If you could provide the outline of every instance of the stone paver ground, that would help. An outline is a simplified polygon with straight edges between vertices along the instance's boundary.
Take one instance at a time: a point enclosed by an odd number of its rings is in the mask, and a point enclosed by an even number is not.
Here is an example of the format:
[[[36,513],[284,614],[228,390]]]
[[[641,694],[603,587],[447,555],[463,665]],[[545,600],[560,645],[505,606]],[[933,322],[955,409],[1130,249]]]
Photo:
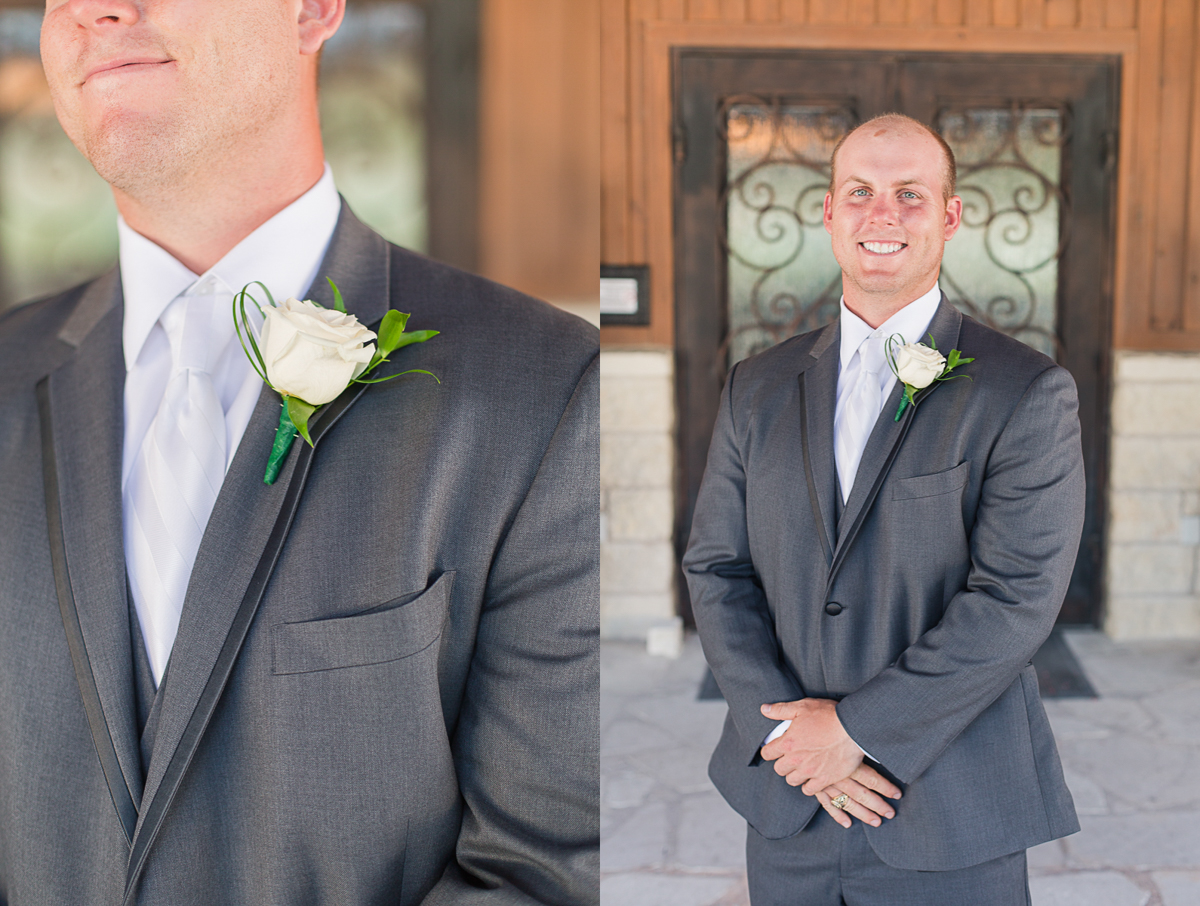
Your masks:
[[[1115,643],[1095,630],[1070,630],[1066,637],[1100,698],[1051,700],[1046,703],[1082,826],[1081,833],[1030,850],[1029,860],[1033,906],[1197,906],[1200,902],[1200,642]],[[714,790],[706,775],[707,759],[719,735],[726,709],[723,701],[697,701],[697,692],[706,667],[697,639],[691,635],[677,661],[649,656],[641,644],[605,642],[602,655],[601,753],[601,906],[748,906],[744,872],[744,823]]]

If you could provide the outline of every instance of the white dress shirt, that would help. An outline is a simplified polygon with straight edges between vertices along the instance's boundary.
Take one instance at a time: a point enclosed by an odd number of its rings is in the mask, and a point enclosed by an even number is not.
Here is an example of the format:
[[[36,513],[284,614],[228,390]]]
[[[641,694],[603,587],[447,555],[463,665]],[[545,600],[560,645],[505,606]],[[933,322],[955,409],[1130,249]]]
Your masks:
[[[873,328],[847,308],[843,297],[840,301],[840,331],[839,370],[834,428],[836,442],[846,401],[859,375],[858,349],[868,337],[875,335],[885,339],[898,334],[897,342],[902,344],[924,342],[928,345],[926,333],[941,300],[941,289],[936,283],[929,291],[901,309],[878,328]],[[880,371],[881,391],[881,407],[886,404],[897,379],[889,367]],[[779,723],[764,740],[764,745],[781,736],[791,724],[790,719]],[[841,489],[844,503],[848,500],[852,483]],[[859,746],[865,755],[870,756]]]
[[[309,191],[247,236],[205,274],[195,274],[159,246],[118,219],[119,261],[124,302],[123,351],[127,371],[124,389],[124,428],[122,470],[122,496],[144,439],[160,405],[172,369],[171,345],[159,319],[174,299],[207,279],[219,290],[233,294],[252,281],[264,282],[276,300],[303,298],[312,285],[334,231],[340,211],[340,200],[327,163],[322,177]],[[225,414],[227,471],[264,385],[234,336],[217,358],[211,372],[213,385]],[[264,466],[274,435],[261,438]],[[249,301],[246,308],[257,327],[262,319]],[[250,289],[263,305],[267,300],[258,286]],[[135,593],[135,606],[140,615],[142,607]]]
[[[890,337],[898,335],[897,342],[901,344],[925,342],[928,346],[927,331],[941,299],[941,289],[936,283],[928,292],[902,308],[878,328],[873,328],[847,308],[843,297],[840,302],[840,330],[839,371],[834,426],[835,446],[842,431],[842,418],[850,392],[858,378],[861,359],[856,353],[869,337],[876,336],[885,342]],[[885,367],[879,372],[880,384],[880,406],[885,405],[897,379],[890,367]],[[853,482],[840,482],[843,502],[848,501]],[[867,437],[862,438],[864,449]]]

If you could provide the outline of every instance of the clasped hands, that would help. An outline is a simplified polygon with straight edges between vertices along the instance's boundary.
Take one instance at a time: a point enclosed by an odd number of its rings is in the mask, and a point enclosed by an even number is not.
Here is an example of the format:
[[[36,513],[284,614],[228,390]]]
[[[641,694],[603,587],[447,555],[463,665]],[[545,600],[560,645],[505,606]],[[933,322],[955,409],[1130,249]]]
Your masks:
[[[863,752],[842,726],[835,709],[835,702],[827,699],[806,698],[797,701],[766,704],[761,709],[764,716],[778,721],[791,720],[791,724],[781,736],[761,747],[762,759],[774,762],[774,770],[792,786],[800,786],[805,795],[815,795],[822,806],[838,823],[849,829],[852,815],[875,827],[894,815],[894,809],[883,797],[899,799],[902,791],[863,761]],[[843,793],[849,798],[841,810],[831,803]]]

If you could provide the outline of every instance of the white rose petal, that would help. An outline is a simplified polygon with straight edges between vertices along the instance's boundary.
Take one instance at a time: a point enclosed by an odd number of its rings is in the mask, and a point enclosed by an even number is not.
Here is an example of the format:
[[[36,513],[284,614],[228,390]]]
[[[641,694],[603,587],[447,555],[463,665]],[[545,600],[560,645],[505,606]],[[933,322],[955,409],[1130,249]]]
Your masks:
[[[374,354],[376,334],[362,326],[354,316],[329,309],[323,309],[311,302],[289,298],[276,308],[266,307],[260,345],[271,385],[282,394],[294,396],[316,407],[333,400],[366,368]]]
[[[922,389],[930,385],[944,370],[946,363],[945,357],[935,350],[921,344],[907,344],[900,347],[895,354],[895,363],[898,376],[901,381],[918,389]]]

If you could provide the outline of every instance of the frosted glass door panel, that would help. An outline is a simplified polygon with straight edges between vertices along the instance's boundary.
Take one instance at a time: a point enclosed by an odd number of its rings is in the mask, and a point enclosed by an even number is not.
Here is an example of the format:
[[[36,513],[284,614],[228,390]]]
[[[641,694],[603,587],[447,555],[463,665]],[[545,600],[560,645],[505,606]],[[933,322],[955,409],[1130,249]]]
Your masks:
[[[1064,201],[1060,178],[1064,132],[1064,110],[1007,108],[942,111],[935,126],[954,150],[958,167],[958,188],[964,207],[962,226],[946,247],[940,283],[949,298],[965,313],[1056,358],[1058,262],[1065,240],[1060,229]]]
[[[724,121],[727,138],[727,183],[724,191],[728,272],[728,365],[796,334],[816,328],[835,317],[841,292],[841,277],[823,221],[823,201],[830,179],[828,160],[835,145],[855,123],[851,113],[839,108],[742,102],[729,107]]]

